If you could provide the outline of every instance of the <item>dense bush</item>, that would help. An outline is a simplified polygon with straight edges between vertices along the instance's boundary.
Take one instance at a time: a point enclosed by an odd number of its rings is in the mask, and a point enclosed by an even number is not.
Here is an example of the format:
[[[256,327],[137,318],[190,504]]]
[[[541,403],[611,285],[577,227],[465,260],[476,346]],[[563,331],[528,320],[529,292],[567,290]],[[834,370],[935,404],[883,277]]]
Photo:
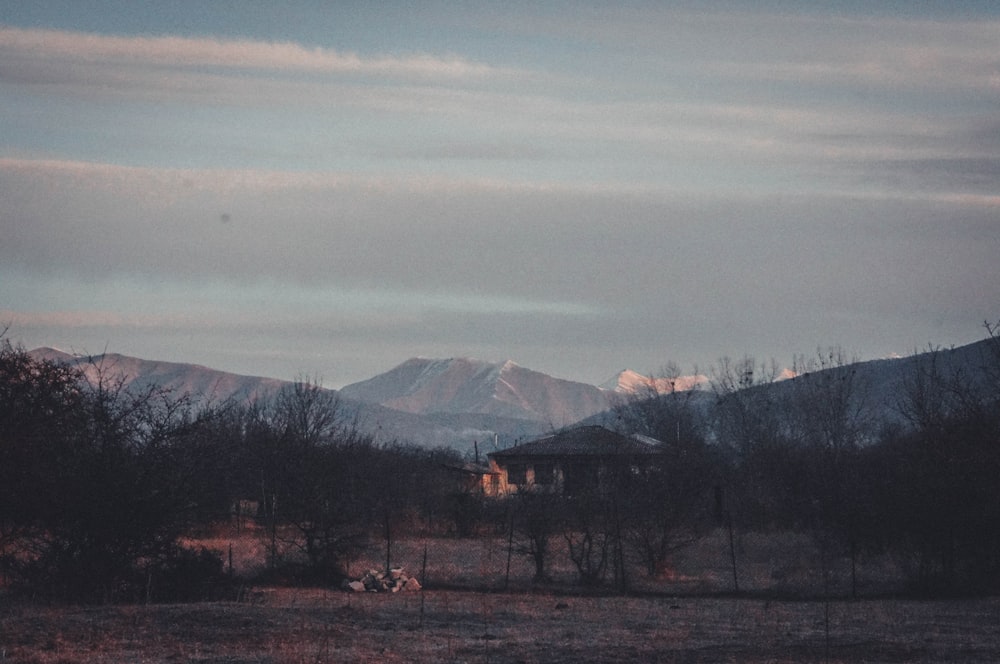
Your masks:
[[[195,522],[200,489],[205,487],[204,456],[191,453],[202,448],[199,439],[202,424],[213,416],[209,410],[194,414],[188,402],[155,388],[139,392],[125,391],[122,382],[100,376],[89,381],[72,367],[34,359],[5,340],[0,348],[0,538],[5,553],[3,574],[14,587],[28,589],[34,594],[77,601],[113,601],[136,598],[155,564],[170,566],[180,553],[176,539]]]
[[[222,404],[196,408],[190,399],[156,388],[132,390],[107,366],[88,378],[73,366],[35,359],[3,338],[0,350],[0,573],[9,586],[38,596],[84,602],[196,599],[225,592],[221,560],[209,551],[190,552],[177,543],[197,526],[228,518],[234,500],[253,499],[262,506],[257,518],[269,542],[269,571],[302,582],[335,582],[343,576],[347,564],[375,538],[384,540],[388,559],[396,532],[445,511],[448,482],[441,475],[446,454],[397,444],[377,445],[342,416],[335,394],[303,379],[272,398],[253,404]],[[282,559],[276,545],[299,552],[304,561]]]

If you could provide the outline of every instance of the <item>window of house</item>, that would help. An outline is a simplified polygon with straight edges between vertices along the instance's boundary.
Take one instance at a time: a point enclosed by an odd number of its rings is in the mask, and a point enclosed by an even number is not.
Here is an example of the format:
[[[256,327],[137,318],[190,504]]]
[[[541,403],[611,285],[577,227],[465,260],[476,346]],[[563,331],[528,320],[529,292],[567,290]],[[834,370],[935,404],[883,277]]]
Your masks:
[[[536,463],[534,466],[534,483],[541,485],[548,485],[553,483],[554,479],[554,466],[550,463]]]
[[[526,466],[523,464],[510,464],[507,469],[507,480],[508,484],[517,485],[524,485],[527,483],[526,478]]]

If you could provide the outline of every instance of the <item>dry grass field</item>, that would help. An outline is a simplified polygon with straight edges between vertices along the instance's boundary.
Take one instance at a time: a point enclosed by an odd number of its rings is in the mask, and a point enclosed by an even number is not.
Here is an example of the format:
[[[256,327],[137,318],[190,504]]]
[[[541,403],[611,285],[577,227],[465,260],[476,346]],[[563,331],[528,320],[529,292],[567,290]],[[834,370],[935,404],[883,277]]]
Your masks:
[[[824,602],[694,597],[597,597],[440,591],[390,594],[353,594],[327,590],[258,589],[248,602],[82,608],[11,604],[0,607],[0,661],[52,663],[117,662],[309,663],[334,662],[792,662],[1000,662],[1000,599],[952,601],[873,600]]]
[[[501,533],[468,538],[438,537],[407,537],[393,542],[390,557],[392,564],[403,567],[429,587],[484,590],[532,589],[533,564],[527,557],[509,554],[507,537]],[[788,533],[764,535],[750,532],[736,538],[738,591],[779,596],[814,597],[824,594],[844,597],[850,593],[848,560],[843,559],[830,562],[830,574],[823,579],[819,554],[808,536]],[[735,589],[727,533],[720,529],[674,555],[671,573],[665,578],[650,579],[635,560],[628,565],[630,591],[668,595],[732,594]],[[240,533],[222,527],[216,532],[186,541],[188,546],[204,546],[216,552],[238,577],[256,577],[267,568],[268,544],[263,530],[245,529]],[[901,574],[891,559],[862,559],[858,567],[858,585],[863,596],[898,594],[902,589]],[[563,539],[557,536],[550,541],[551,550],[546,567],[556,589],[572,588],[578,576],[568,557]],[[358,578],[368,569],[385,567],[384,543],[375,538],[367,552],[349,566],[349,574]],[[279,542],[279,555],[293,561],[295,551]]]
[[[894,598],[899,576],[887,560],[865,560],[858,570],[862,599],[848,600],[844,561],[824,580],[817,572],[816,553],[805,538],[750,535],[740,538],[738,566],[742,595],[734,595],[727,537],[719,532],[677,555],[671,575],[652,580],[637,572],[629,580],[631,594],[587,594],[574,584],[573,570],[556,545],[550,570],[553,581],[542,589],[531,587],[531,562],[516,556],[508,557],[505,538],[410,538],[395,543],[390,556],[427,585],[423,592],[386,594],[349,593],[331,589],[247,586],[241,602],[84,607],[43,605],[0,595],[0,662],[78,663],[101,662],[321,663],[326,662],[889,662],[1000,662],[1000,598],[936,601]],[[237,575],[249,576],[265,567],[265,547],[256,534],[219,532],[192,542],[218,550]],[[370,552],[350,568],[356,574],[384,564],[385,551],[375,542]]]

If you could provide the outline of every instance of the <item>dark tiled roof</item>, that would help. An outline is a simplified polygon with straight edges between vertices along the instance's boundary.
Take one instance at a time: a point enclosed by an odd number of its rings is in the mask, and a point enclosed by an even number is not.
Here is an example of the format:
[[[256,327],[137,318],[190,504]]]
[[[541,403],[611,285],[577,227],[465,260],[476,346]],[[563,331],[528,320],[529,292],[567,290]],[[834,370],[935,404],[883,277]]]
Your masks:
[[[445,463],[441,466],[449,470],[470,475],[484,475],[491,474],[489,467],[484,465],[471,463],[457,464],[449,463]]]
[[[649,439],[640,439],[619,434],[600,426],[581,426],[552,434],[488,455],[492,458],[501,459],[517,457],[582,456],[630,456],[658,454],[658,446]]]

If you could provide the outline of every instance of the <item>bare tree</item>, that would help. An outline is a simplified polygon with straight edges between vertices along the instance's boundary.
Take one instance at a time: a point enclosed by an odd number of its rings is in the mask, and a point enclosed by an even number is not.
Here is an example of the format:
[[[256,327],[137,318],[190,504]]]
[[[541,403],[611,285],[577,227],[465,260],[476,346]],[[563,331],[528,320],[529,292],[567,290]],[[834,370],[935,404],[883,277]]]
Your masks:
[[[781,509],[782,497],[775,494],[776,483],[774,476],[777,459],[783,456],[787,441],[783,433],[783,408],[770,387],[780,375],[777,363],[772,360],[770,364],[758,363],[751,355],[735,361],[724,356],[711,371],[711,388],[714,399],[711,414],[712,429],[709,437],[719,449],[727,452],[735,472],[730,481],[732,500],[727,501],[725,519],[746,525],[763,525]]]
[[[651,377],[633,393],[622,397],[613,409],[619,429],[628,434],[641,434],[663,442],[678,443],[704,437],[704,415],[705,395],[698,382],[682,375],[677,364],[669,362],[658,377]]]
[[[562,524],[562,532],[568,548],[569,558],[577,569],[579,582],[585,586],[597,586],[603,582],[616,545],[615,531],[618,502],[615,496],[607,492],[603,492],[596,487],[590,487],[589,489],[567,498],[565,503],[566,517]]]
[[[256,457],[273,568],[280,562],[277,546],[279,542],[304,554],[308,563],[304,573],[312,580],[335,580],[345,575],[345,564],[368,543],[379,488],[372,476],[377,469],[377,450],[371,438],[361,434],[354,422],[343,415],[337,394],[322,388],[318,381],[302,379],[278,393],[271,403],[249,411],[248,430],[253,434]]]
[[[995,592],[1000,586],[1000,531],[995,527],[1000,520],[1000,501],[995,483],[1000,471],[1000,399],[995,382],[1000,373],[1000,355],[995,325],[986,323],[987,335],[980,377],[949,366],[945,352],[937,350],[918,356],[913,374],[905,386],[899,407],[909,426],[890,433],[880,445],[873,460],[878,466],[883,484],[893,487],[878,496],[885,543],[905,566],[917,588],[925,592]]]
[[[534,565],[534,582],[539,583],[549,580],[547,569],[551,548],[551,541],[559,531],[564,520],[564,506],[562,498],[554,493],[535,491],[525,491],[516,494],[509,498],[508,507],[509,511],[510,547],[512,552],[530,558]]]
[[[623,539],[639,557],[650,575],[664,574],[668,570],[670,558],[675,552],[699,539],[710,526],[713,487],[721,481],[721,462],[709,450],[706,440],[706,408],[710,397],[697,384],[685,380],[677,364],[667,363],[660,377],[650,378],[645,388],[616,407],[619,426],[627,432],[648,436],[660,442],[660,453],[649,467],[621,472],[614,492],[622,506],[619,519]]]
[[[793,467],[808,482],[797,485],[806,490],[791,498],[804,526],[809,528],[817,539],[823,555],[824,579],[828,579],[829,566],[827,562],[832,555],[845,549],[851,561],[851,596],[857,595],[857,561],[866,511],[864,488],[860,483],[860,450],[873,440],[873,419],[868,400],[869,391],[856,370],[857,358],[848,358],[840,347],[817,351],[815,358],[797,357],[794,363],[795,377],[790,381],[791,391],[787,433],[797,448],[789,455],[801,461]]]
[[[715,397],[716,436],[720,444],[730,447],[741,458],[749,457],[757,448],[772,443],[780,431],[779,414],[772,392],[764,388],[777,380],[781,371],[773,359],[770,364],[759,363],[750,355],[738,360],[723,356],[711,372],[711,388]]]
[[[714,526],[712,516],[714,489],[720,481],[721,466],[704,442],[696,440],[677,444],[665,443],[651,466],[627,473],[624,477],[619,492],[622,496],[624,535],[625,540],[642,561],[649,575],[656,576],[669,573],[671,557],[676,552],[694,543]]]

